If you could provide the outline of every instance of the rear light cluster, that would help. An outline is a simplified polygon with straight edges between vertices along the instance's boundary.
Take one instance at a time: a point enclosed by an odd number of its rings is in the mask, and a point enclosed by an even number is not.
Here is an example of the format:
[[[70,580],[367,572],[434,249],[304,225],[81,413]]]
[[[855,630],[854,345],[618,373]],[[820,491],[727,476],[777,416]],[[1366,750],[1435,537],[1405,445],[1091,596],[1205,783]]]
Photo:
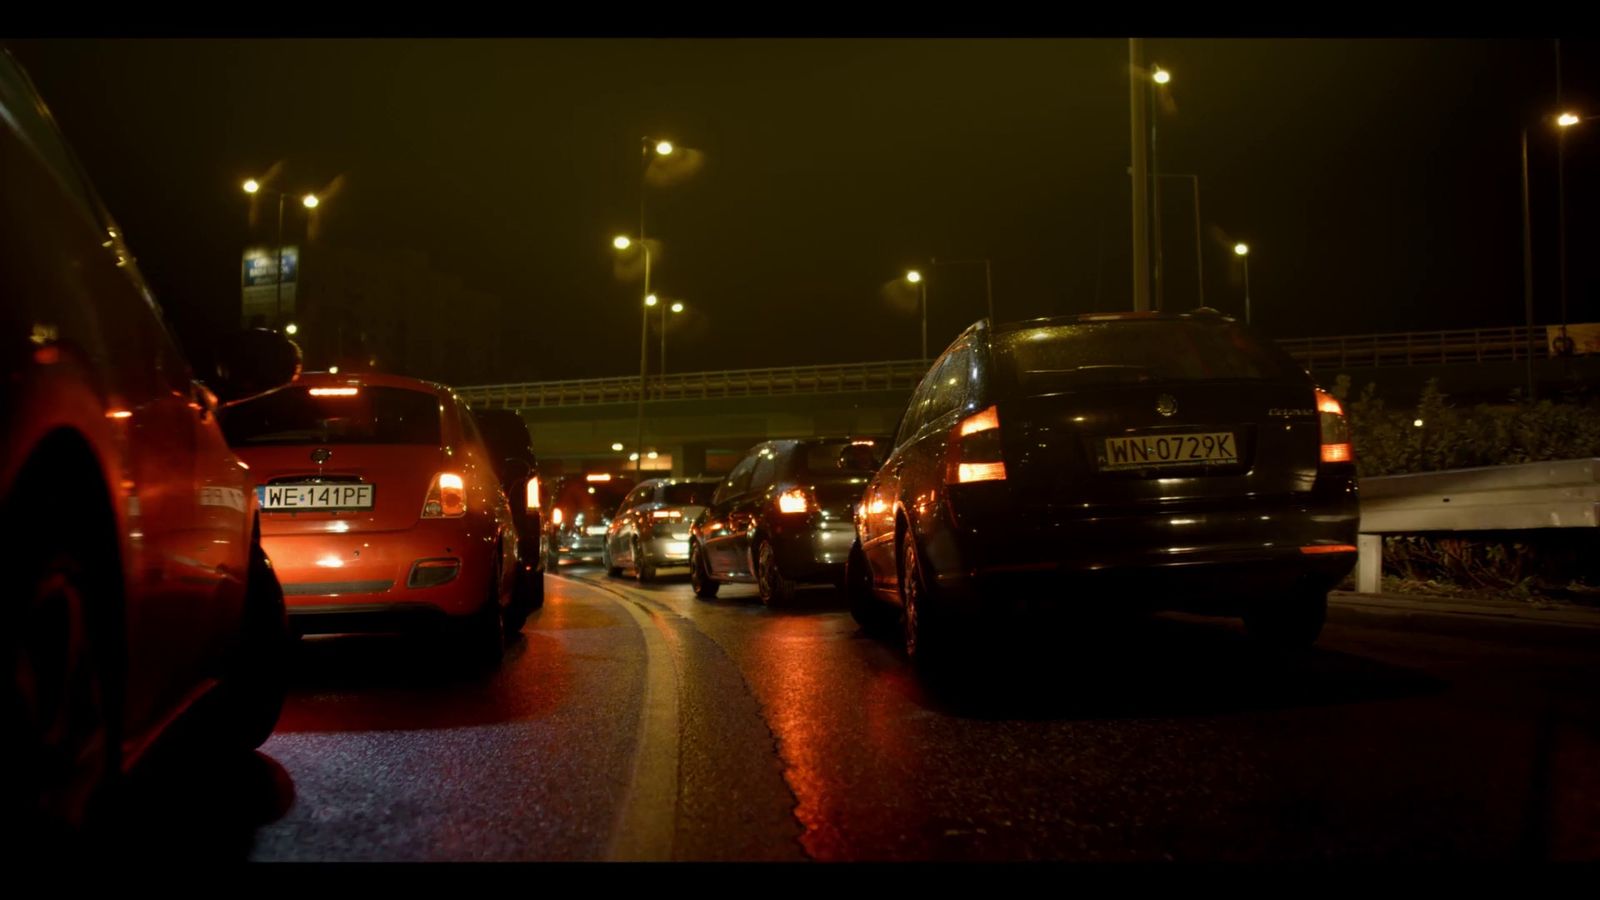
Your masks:
[[[958,422],[952,431],[947,448],[946,483],[968,483],[984,481],[1004,481],[1007,475],[1002,453],[999,414],[996,406],[991,406]]]
[[[437,475],[430,488],[422,512],[422,518],[455,518],[466,514],[466,502],[464,486],[464,480],[460,474],[445,472]]]
[[[681,511],[676,509],[668,510],[658,510],[651,511],[651,518],[655,520],[668,519],[681,519],[683,515]]]
[[[1322,463],[1345,463],[1353,461],[1350,425],[1339,399],[1318,388],[1315,393],[1318,410],[1321,448],[1320,459]]]
[[[814,506],[808,492],[802,488],[793,488],[782,493],[778,498],[779,511],[788,514],[798,514],[807,512]]]
[[[528,479],[526,487],[526,501],[525,506],[528,511],[537,511],[540,506],[540,490],[539,477],[533,476]]]

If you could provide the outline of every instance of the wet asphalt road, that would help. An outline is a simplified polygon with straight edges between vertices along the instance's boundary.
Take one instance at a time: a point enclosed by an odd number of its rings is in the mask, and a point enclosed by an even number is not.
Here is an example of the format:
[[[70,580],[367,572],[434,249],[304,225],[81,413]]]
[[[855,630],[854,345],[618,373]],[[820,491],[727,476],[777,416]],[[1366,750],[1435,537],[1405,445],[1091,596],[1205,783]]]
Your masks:
[[[154,759],[134,782],[141,817],[130,847],[144,855],[269,860],[1025,860],[1600,859],[1600,632],[1336,611],[1314,653],[1290,663],[1257,657],[1233,622],[1162,616],[1075,641],[1041,628],[963,685],[925,686],[892,646],[862,634],[831,589],[804,590],[790,610],[763,609],[752,588],[726,585],[716,601],[695,600],[681,575],[645,586],[586,568],[548,580],[548,599],[493,676],[474,676],[435,642],[382,636],[305,640],[297,654],[294,689],[275,736],[252,758],[198,761],[173,753]]]

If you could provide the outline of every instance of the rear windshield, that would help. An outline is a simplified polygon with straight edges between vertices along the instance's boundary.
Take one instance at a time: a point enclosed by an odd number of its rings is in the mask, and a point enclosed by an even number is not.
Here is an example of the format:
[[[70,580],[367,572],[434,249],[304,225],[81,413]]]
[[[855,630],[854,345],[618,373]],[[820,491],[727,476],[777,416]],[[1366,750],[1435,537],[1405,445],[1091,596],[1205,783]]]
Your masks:
[[[218,418],[230,446],[314,444],[391,444],[440,446],[442,405],[436,394],[395,387],[292,386],[223,410]],[[323,393],[332,391],[354,391],[348,394]],[[324,395],[312,396],[312,389]]]
[[[994,368],[1002,386],[1031,393],[1105,384],[1234,380],[1274,380],[1297,375],[1301,370],[1282,350],[1261,341],[1232,323],[1183,320],[1131,320],[1111,322],[1087,322],[1027,328],[994,336]]]
[[[486,445],[497,457],[532,458],[531,443],[527,427],[515,413],[475,412],[474,417]]]
[[[670,505],[691,506],[704,506],[709,504],[711,496],[718,484],[714,483],[707,484],[690,482],[665,485],[662,492],[663,502]]]
[[[888,441],[860,439],[810,442],[798,456],[800,474],[820,475],[839,474],[858,475],[876,473],[888,448]]]

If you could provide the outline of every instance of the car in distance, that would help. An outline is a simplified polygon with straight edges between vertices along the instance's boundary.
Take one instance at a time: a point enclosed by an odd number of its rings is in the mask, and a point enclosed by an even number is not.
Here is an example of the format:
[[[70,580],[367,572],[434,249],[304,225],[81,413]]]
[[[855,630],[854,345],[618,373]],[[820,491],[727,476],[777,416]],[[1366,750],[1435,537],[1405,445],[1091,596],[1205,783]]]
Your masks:
[[[867,480],[876,469],[886,442],[884,438],[843,436],[768,441],[755,446],[736,464],[690,530],[691,582],[697,597],[714,598],[723,582],[756,583],[763,604],[784,604],[792,599],[798,585],[817,582],[844,586],[845,562],[855,536],[853,514]]]
[[[1160,609],[1243,617],[1250,636],[1274,647],[1303,647],[1315,641],[1325,616],[1327,594],[1353,567],[1359,514],[1351,431],[1340,403],[1274,344],[1225,316],[1201,313],[1100,313],[967,328],[935,362],[913,394],[887,459],[868,484],[855,516],[859,539],[851,551],[848,593],[857,618],[868,628],[886,628],[898,618],[906,651],[915,660],[933,663],[982,626],[1004,622],[1011,613]]]
[[[716,478],[659,478],[645,481],[628,494],[609,526],[606,538],[604,565],[611,576],[621,575],[624,567],[631,567],[640,582],[654,581],[659,568],[687,566],[689,562],[689,535],[692,523],[708,503],[719,482]]]
[[[555,480],[546,501],[550,507],[545,519],[546,570],[557,573],[564,562],[603,562],[606,537],[613,518],[621,504],[637,482],[630,477],[603,472],[566,474]]]
[[[164,322],[160,307],[141,275],[122,228],[109,215],[27,76],[11,56],[0,50],[0,330],[4,333],[0,393],[0,564],[5,570],[6,626],[0,639],[9,673],[0,814],[15,859],[79,841],[100,816],[124,776],[180,723],[206,726],[196,734],[221,749],[253,749],[271,734],[283,702],[290,645],[279,583],[262,548],[250,474],[227,446],[216,421],[219,408],[291,382],[300,367],[299,349],[276,332],[252,331],[218,339],[208,346],[212,364],[191,368]]]
[[[261,514],[262,539],[286,592],[290,621],[298,634],[412,630],[453,633],[475,660],[491,667],[501,659],[505,632],[519,630],[527,613],[510,605],[518,561],[518,538],[509,504],[470,411],[455,392],[437,384],[397,375],[306,373],[294,385],[230,408],[221,419],[230,446],[248,464]]]

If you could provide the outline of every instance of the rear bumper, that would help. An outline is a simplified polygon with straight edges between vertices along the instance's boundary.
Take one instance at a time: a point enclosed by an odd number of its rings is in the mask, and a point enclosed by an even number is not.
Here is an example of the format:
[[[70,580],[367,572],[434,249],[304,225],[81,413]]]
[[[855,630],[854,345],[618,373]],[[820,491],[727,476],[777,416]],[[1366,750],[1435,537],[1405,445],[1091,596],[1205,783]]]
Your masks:
[[[1359,513],[1353,497],[1348,501],[1263,505],[1244,502],[1229,511],[1039,522],[1026,531],[1013,527],[944,528],[923,537],[923,550],[934,571],[939,594],[954,610],[979,615],[1003,611],[1177,610],[1234,616],[1255,604],[1302,590],[1327,590],[1335,586],[1353,569]],[[1306,553],[1302,547],[1348,545],[1349,551]]]
[[[855,538],[853,522],[835,520],[821,521],[813,517],[806,521],[794,523],[779,522],[774,525],[770,534],[780,571],[789,579],[802,582],[836,582],[844,578],[844,566]]]
[[[411,529],[390,532],[263,535],[262,544],[283,587],[287,609],[292,619],[327,611],[422,609],[448,616],[465,616],[481,608],[498,573],[494,569],[496,531],[477,536],[467,523],[459,522],[424,522]],[[454,577],[433,586],[409,586],[419,561],[457,561]]]
[[[362,633],[423,632],[443,630],[456,618],[430,603],[389,603],[373,602],[290,608],[288,617],[291,630],[298,635]]]
[[[682,566],[689,566],[689,538],[686,531],[682,538],[666,534],[653,536],[640,542],[640,552],[646,562],[659,567]]]

